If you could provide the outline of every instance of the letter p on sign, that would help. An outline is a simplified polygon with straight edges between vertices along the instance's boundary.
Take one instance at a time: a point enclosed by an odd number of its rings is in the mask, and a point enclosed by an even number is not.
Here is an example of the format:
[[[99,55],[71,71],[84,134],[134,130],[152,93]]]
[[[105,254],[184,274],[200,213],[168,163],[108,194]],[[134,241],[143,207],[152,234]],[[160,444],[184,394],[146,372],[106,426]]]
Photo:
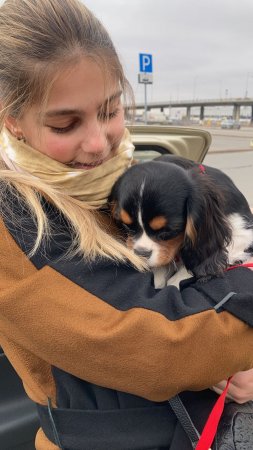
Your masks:
[[[152,55],[150,54],[139,54],[140,68],[140,72],[151,73],[153,72],[152,63]]]

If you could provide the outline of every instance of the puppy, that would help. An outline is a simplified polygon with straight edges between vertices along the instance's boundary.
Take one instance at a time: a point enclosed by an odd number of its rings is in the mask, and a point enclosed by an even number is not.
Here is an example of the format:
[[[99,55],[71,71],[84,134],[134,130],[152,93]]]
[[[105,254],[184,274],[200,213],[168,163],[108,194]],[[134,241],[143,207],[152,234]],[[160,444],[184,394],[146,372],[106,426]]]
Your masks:
[[[157,158],[150,162],[136,165],[132,167],[119,178],[114,186],[109,200],[112,205],[112,212],[116,222],[126,230],[127,238],[127,244],[137,254],[145,258],[155,274],[155,286],[159,288],[163,287],[169,277],[171,283],[177,285],[180,279],[193,276],[204,281],[211,277],[220,276],[229,265],[245,262],[253,253],[253,217],[249,206],[245,198],[228,176],[218,169],[202,165],[174,155],[165,155]],[[180,268],[180,273],[171,278]]]

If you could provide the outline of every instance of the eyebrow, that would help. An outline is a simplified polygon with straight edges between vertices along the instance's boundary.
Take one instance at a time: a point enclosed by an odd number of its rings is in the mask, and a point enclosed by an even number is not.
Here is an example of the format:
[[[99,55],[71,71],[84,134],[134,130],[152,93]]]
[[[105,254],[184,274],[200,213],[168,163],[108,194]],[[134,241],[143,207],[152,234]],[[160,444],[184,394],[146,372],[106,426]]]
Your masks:
[[[84,114],[84,111],[79,109],[73,109],[63,108],[65,109],[51,110],[47,111],[45,114],[45,118],[48,118],[58,116],[76,115],[80,115]],[[120,90],[111,95],[108,99],[105,100],[103,104],[100,105],[98,109],[104,108],[107,104],[108,103],[110,103],[121,96],[122,94],[122,90]]]

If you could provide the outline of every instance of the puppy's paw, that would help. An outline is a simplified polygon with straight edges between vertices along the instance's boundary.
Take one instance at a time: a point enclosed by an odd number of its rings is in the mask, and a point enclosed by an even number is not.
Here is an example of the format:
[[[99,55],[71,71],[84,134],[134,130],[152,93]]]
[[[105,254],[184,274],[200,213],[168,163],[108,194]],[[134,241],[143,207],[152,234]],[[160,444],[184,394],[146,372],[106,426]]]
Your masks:
[[[170,277],[167,283],[167,285],[173,285],[178,288],[179,288],[179,285],[182,280],[188,279],[192,277],[192,274],[186,270],[185,266],[183,266],[171,277]]]

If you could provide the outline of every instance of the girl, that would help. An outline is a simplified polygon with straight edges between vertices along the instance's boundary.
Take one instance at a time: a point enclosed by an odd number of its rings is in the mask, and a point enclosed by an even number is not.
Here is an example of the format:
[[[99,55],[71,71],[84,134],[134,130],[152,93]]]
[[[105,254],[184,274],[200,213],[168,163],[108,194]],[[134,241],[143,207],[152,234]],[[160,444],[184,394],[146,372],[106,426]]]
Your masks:
[[[110,38],[101,24],[85,6],[77,0],[6,0],[0,10],[1,181],[0,298],[0,344],[22,380],[28,395],[37,404],[42,427],[37,433],[36,446],[37,450],[53,450],[61,448],[72,450],[108,450],[166,448],[183,450],[191,447],[166,400],[181,391],[204,389],[240,370],[250,370],[253,365],[252,341],[253,337],[253,276],[250,270],[241,268],[225,273],[224,278],[214,279],[204,284],[187,281],[179,292],[174,286],[156,291],[142,261],[126,249],[111,220],[107,208],[107,199],[114,181],[131,163],[133,147],[124,125],[124,110],[131,91]],[[196,393],[185,399],[193,405]],[[219,307],[219,302],[230,296],[229,300]]]

